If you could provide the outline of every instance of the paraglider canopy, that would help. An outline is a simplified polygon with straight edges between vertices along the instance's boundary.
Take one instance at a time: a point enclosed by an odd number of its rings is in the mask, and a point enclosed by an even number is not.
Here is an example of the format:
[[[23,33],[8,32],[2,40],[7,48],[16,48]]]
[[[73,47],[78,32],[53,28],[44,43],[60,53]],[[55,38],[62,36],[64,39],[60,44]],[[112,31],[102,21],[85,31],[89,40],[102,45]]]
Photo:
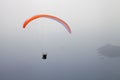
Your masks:
[[[62,24],[70,34],[71,32],[71,30],[69,26],[66,22],[59,18],[51,15],[45,14],[39,14],[41,15],[36,15],[26,20],[23,25],[23,28],[27,28],[25,27],[32,21],[36,19],[44,17],[47,18],[53,19]]]

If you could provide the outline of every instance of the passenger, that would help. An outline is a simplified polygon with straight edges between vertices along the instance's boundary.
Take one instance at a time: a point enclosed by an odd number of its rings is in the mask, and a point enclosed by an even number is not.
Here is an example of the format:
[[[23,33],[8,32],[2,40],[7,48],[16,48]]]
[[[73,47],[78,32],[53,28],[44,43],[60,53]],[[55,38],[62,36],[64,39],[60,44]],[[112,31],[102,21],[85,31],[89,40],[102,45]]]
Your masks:
[[[42,57],[42,59],[47,59],[47,54],[43,54]]]

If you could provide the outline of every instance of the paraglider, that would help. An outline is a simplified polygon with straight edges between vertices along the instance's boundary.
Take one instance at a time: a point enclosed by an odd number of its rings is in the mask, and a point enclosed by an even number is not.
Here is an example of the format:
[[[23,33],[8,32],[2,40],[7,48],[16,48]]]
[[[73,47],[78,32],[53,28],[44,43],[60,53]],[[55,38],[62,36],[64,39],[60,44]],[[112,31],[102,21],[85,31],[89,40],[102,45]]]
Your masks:
[[[62,24],[69,33],[71,33],[71,30],[68,24],[63,20],[55,16],[50,15],[46,14],[39,14],[41,15],[36,15],[26,20],[23,25],[23,28],[26,28],[29,23],[36,19],[41,18],[47,18],[52,19]],[[43,54],[42,57],[42,59],[47,59],[47,54]],[[43,51],[43,53],[44,53],[44,52]]]

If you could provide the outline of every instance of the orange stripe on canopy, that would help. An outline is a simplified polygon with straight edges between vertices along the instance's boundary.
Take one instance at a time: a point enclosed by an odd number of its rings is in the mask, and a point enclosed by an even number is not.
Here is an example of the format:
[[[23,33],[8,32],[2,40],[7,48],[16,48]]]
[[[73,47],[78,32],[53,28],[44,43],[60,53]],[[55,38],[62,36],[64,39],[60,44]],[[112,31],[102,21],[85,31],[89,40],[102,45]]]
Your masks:
[[[51,15],[43,14],[39,14],[41,15],[36,15],[26,20],[23,25],[23,28],[27,28],[25,27],[32,21],[38,18],[42,18],[43,17],[53,19],[59,22],[63,25],[64,25],[64,26],[70,34],[71,32],[71,30],[69,26],[66,22],[59,18]]]

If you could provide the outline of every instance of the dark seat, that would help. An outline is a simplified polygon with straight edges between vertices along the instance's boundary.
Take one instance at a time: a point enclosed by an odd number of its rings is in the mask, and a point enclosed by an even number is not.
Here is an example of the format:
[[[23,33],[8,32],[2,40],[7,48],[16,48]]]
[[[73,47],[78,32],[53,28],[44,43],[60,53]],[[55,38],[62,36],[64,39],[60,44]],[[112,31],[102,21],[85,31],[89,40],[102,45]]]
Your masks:
[[[47,59],[47,54],[43,54],[42,59]]]

